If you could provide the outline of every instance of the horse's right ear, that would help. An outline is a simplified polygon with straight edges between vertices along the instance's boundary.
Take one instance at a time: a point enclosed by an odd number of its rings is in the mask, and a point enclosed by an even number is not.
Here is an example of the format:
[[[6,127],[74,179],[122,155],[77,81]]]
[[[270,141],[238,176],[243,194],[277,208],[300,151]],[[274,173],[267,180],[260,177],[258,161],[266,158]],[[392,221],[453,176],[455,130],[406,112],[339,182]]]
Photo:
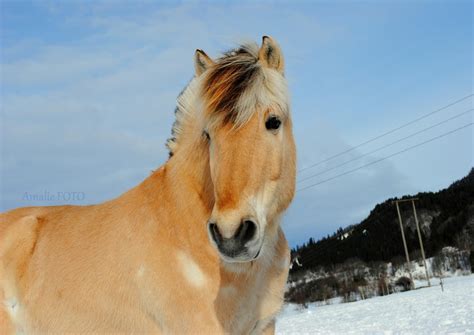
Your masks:
[[[203,51],[199,49],[197,49],[195,53],[194,61],[195,71],[196,76],[200,76],[207,69],[214,64],[214,61]]]

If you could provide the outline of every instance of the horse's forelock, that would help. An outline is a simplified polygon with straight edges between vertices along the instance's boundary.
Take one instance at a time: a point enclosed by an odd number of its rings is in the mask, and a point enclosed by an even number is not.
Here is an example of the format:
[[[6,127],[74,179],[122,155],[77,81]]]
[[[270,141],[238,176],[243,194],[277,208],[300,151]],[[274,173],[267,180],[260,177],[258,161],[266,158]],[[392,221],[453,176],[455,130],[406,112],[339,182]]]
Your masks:
[[[206,76],[202,86],[203,94],[207,111],[220,118],[225,122],[240,123],[246,119],[241,116],[242,112],[239,107],[239,100],[248,89],[254,84],[258,77],[262,75],[260,66],[257,64],[258,60],[258,46],[255,44],[249,44],[225,53],[223,57],[219,58]]]
[[[223,57],[219,58],[206,74],[201,88],[206,112],[211,117],[216,116],[225,123],[231,122],[237,127],[247,122],[257,109],[277,108],[285,114],[289,113],[287,85],[282,73],[266,66],[259,61],[259,46],[254,43],[250,43],[225,53]]]

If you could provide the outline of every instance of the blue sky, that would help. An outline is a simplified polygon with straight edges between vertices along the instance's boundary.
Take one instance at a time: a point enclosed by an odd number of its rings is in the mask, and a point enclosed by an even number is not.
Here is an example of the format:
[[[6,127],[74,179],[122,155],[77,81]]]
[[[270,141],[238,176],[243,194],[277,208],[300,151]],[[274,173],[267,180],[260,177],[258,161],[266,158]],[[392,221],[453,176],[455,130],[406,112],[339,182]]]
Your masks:
[[[214,56],[244,40],[260,40],[262,35],[271,35],[281,43],[286,59],[286,72],[291,92],[295,135],[297,140],[299,169],[308,166],[472,93],[472,1],[433,1],[237,2],[199,2],[108,1],[1,1],[1,192],[0,211],[22,206],[58,204],[68,202],[62,199],[32,200],[30,196],[63,192],[83,192],[84,199],[72,201],[76,204],[96,203],[116,196],[143,180],[151,170],[165,162],[167,154],[164,144],[170,132],[176,96],[193,75],[193,53],[197,47]],[[391,197],[423,191],[436,191],[465,175],[473,165],[473,131],[470,127],[434,142],[298,193],[282,224],[291,245],[304,242],[311,236],[318,238],[366,217],[375,204]],[[354,151],[301,173],[299,179],[322,171],[472,108],[473,100],[469,98],[450,108]],[[302,187],[334,176],[471,122],[471,112],[431,130],[298,185]]]

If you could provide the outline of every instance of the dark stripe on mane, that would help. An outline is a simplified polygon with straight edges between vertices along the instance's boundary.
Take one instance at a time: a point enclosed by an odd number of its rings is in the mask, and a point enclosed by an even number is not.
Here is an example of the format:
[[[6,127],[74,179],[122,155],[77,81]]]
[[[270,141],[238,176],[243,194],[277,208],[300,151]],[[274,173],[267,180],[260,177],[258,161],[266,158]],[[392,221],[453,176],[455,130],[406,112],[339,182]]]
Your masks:
[[[204,95],[208,112],[221,116],[225,122],[233,122],[237,119],[238,113],[237,105],[240,97],[253,82],[260,72],[260,68],[257,64],[258,60],[258,55],[249,47],[244,46],[240,48],[229,52],[217,60],[216,64],[212,67],[206,77],[203,85]]]

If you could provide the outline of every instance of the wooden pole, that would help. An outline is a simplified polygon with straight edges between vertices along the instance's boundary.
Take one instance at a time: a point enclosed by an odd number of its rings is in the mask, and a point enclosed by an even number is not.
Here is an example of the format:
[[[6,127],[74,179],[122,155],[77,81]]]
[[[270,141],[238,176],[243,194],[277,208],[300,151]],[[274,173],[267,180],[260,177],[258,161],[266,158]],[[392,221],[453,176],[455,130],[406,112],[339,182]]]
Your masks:
[[[402,238],[405,252],[407,265],[410,279],[412,288],[416,288],[415,287],[411,271],[411,267],[410,262],[408,251],[403,227],[402,220],[399,208],[398,200],[396,201],[395,202],[396,206],[399,220]]]
[[[416,224],[417,231],[420,245],[421,251],[422,256],[424,264],[426,276],[428,283],[429,288],[431,285],[428,270],[426,262],[423,244],[417,216],[417,214],[414,199],[412,199],[412,204],[414,216]]]

